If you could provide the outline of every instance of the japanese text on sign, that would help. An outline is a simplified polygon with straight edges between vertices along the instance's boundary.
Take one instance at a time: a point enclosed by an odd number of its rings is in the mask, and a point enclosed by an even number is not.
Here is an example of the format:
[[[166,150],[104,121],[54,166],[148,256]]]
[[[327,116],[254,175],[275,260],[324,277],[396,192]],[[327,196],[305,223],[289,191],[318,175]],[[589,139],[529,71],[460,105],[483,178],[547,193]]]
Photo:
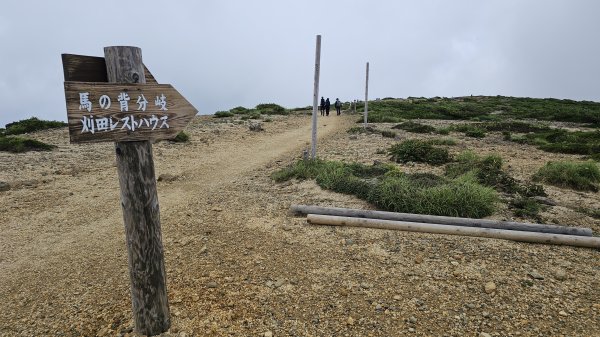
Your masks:
[[[121,118],[113,118],[113,116],[95,116],[90,114],[89,116],[82,116],[81,122],[82,126],[81,133],[91,133],[126,129],[125,130],[133,132],[138,129],[146,128],[152,130],[165,128],[169,129],[168,119],[168,115],[142,115],[137,117],[133,114],[128,114]],[[89,92],[79,92],[79,110],[86,110],[92,114],[93,105]],[[122,92],[117,95],[117,100],[120,112],[129,112],[129,102],[131,98],[127,92]],[[98,104],[101,110],[107,110],[111,107],[112,101],[109,95],[101,95],[98,100]],[[138,108],[134,111],[145,112],[147,108],[148,101],[143,94],[139,94],[135,103]],[[154,102],[160,111],[167,111],[167,97],[163,94],[156,96]]]

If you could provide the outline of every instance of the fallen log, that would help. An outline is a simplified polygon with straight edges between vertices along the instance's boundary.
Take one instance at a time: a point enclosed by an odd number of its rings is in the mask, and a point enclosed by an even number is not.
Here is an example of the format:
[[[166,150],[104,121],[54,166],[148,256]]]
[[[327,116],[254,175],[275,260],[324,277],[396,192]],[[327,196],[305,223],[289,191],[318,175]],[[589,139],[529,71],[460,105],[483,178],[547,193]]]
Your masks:
[[[534,243],[575,246],[600,249],[600,238],[558,234],[540,233],[524,231],[506,230],[487,228],[480,228],[448,225],[400,221],[334,216],[313,214],[307,214],[307,220],[309,224],[327,225],[361,227],[384,229],[441,234],[492,238]]]
[[[296,205],[292,204],[290,208],[292,212],[300,214],[315,214],[352,217],[415,222],[448,225],[473,227],[535,232],[583,236],[592,236],[592,232],[591,228],[583,228],[531,223],[525,223],[483,219],[477,219],[454,217],[414,214],[367,210],[343,208],[311,206],[305,205]]]

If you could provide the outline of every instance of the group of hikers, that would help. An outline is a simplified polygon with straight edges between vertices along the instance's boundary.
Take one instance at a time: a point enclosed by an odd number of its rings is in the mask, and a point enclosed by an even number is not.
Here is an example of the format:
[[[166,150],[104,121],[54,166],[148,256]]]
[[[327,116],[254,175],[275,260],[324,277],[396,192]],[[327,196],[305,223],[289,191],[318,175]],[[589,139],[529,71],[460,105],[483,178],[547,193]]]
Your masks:
[[[320,105],[320,110],[321,116],[329,116],[330,108],[331,103],[328,97],[326,100],[322,97],[321,96]],[[338,97],[334,104],[334,105],[336,109],[337,115],[341,115],[341,108],[342,104]]]

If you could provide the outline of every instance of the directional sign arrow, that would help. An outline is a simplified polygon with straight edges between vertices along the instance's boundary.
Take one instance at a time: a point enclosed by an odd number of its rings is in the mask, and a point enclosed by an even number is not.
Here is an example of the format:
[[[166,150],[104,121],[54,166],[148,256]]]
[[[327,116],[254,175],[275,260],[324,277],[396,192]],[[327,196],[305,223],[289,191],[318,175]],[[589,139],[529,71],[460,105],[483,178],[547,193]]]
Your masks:
[[[198,111],[176,90],[171,85],[163,84],[138,84],[75,82],[66,81],[65,86],[65,92],[70,139],[71,143],[130,141],[171,139],[186,126]]]

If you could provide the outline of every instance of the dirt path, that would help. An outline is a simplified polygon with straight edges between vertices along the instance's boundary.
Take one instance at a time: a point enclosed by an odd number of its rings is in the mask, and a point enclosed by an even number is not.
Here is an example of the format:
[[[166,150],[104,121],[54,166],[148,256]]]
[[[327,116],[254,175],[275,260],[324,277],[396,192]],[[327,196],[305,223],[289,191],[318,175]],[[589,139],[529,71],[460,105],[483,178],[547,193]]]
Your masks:
[[[38,326],[16,323],[45,322],[37,316],[52,317],[62,314],[73,314],[72,306],[78,305],[68,302],[83,294],[87,300],[95,302],[103,297],[108,287],[118,286],[114,276],[114,268],[117,264],[122,274],[124,246],[121,213],[118,202],[118,185],[112,157],[112,148],[108,145],[73,146],[62,143],[60,149],[62,161],[53,163],[59,168],[49,167],[48,172],[39,169],[45,167],[46,156],[32,153],[21,156],[5,155],[7,167],[0,179],[17,187],[1,196],[2,213],[0,219],[2,234],[0,238],[0,296],[11,310],[3,310],[0,316],[0,332],[10,334],[22,331],[39,333]],[[159,183],[159,195],[164,226],[168,227],[169,219],[178,217],[177,212],[193,207],[189,204],[222,189],[233,181],[286,155],[298,155],[306,146],[311,127],[309,117],[294,118],[292,123],[277,121],[265,125],[266,133],[240,132],[245,126],[227,124],[207,127],[205,123],[197,122],[189,128],[205,135],[202,140],[185,147],[161,144],[155,147],[157,175],[168,172],[178,180],[169,184]],[[319,132],[321,138],[341,128],[344,120],[333,118],[321,124]],[[66,315],[40,332],[63,331],[71,319]],[[43,133],[42,138],[56,138],[55,131]],[[122,282],[124,275],[119,275],[118,282]],[[27,179],[39,175],[40,179]],[[95,331],[93,325],[87,332]]]

